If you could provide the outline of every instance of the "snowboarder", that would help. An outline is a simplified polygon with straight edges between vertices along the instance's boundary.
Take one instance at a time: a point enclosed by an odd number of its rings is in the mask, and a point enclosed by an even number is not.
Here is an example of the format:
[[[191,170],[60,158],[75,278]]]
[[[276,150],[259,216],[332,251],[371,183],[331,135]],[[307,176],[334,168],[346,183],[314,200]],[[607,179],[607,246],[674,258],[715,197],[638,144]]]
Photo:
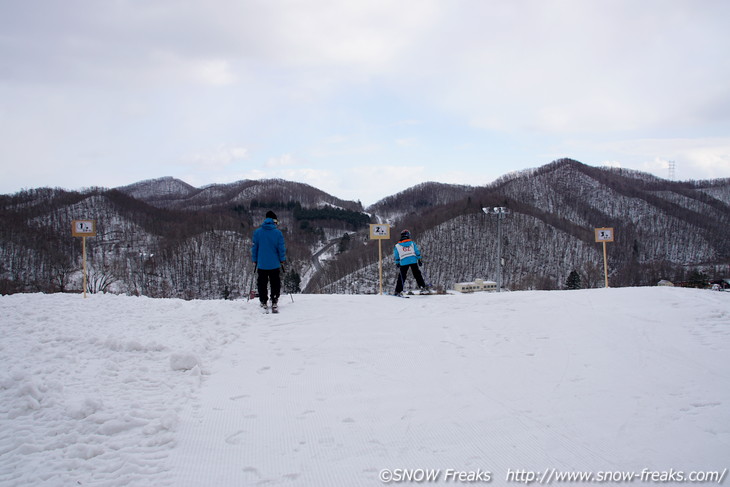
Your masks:
[[[261,306],[267,309],[269,282],[271,287],[271,306],[273,312],[277,312],[281,286],[280,270],[283,270],[286,259],[286,247],[282,232],[277,228],[278,222],[276,215],[273,211],[268,211],[262,224],[253,234],[252,253],[252,260],[256,265],[258,275],[257,284]]]
[[[422,263],[420,250],[415,242],[411,240],[410,232],[407,230],[403,230],[400,235],[400,239],[394,248],[394,254],[395,264],[399,271],[399,277],[396,284],[395,294],[399,296],[402,295],[403,288],[408,273],[408,269],[410,268],[417,283],[422,292],[427,292],[428,288],[423,278],[419,268]]]

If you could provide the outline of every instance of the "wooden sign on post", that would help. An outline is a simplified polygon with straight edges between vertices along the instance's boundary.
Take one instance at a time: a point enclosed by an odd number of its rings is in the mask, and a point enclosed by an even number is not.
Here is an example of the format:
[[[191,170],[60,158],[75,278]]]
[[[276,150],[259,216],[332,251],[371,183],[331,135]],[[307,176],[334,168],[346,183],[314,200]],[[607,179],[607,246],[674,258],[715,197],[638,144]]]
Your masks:
[[[79,237],[92,237],[96,236],[96,226],[94,220],[74,220],[72,223],[72,236]]]
[[[96,237],[96,227],[95,220],[74,220],[72,223],[72,236],[77,237],[82,237],[82,250],[83,272],[83,292],[84,298],[86,298],[87,278],[86,251],[86,246],[85,242],[87,237]]]
[[[379,286],[381,296],[383,293],[382,289],[383,285],[382,272],[382,240],[386,239],[390,239],[390,224],[370,224],[370,240],[374,239],[378,240],[379,256]]]
[[[613,228],[607,228],[595,228],[595,241],[603,244],[604,270],[605,287],[608,288],[607,256],[606,249],[606,242],[614,242],[614,232]]]

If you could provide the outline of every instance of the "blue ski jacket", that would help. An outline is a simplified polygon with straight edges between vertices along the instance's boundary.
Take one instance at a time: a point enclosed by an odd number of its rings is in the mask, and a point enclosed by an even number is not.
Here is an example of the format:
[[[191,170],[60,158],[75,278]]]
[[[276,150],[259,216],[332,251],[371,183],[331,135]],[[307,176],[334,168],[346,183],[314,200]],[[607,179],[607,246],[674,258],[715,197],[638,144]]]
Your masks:
[[[261,226],[254,231],[252,249],[252,261],[256,264],[258,269],[265,270],[271,270],[280,268],[280,264],[286,260],[286,248],[283,235],[276,225],[272,218],[266,218]]]
[[[416,243],[409,239],[407,239],[397,243],[394,248],[394,257],[396,265],[403,266],[415,264],[421,259],[421,253]]]

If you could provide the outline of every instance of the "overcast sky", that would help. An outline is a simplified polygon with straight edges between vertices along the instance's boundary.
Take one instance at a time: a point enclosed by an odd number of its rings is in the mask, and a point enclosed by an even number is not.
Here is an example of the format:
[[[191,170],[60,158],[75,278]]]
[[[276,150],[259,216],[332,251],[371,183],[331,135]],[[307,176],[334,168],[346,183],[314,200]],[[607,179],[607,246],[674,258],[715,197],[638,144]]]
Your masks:
[[[424,181],[483,185],[509,172],[540,166],[566,156],[594,166],[615,165],[668,177],[668,161],[676,161],[676,179],[730,178],[730,0],[597,0],[386,0],[0,0],[0,194],[44,186],[77,189],[92,186],[114,187],[156,177],[173,176],[195,186],[274,177],[308,183],[342,198],[370,203]]]

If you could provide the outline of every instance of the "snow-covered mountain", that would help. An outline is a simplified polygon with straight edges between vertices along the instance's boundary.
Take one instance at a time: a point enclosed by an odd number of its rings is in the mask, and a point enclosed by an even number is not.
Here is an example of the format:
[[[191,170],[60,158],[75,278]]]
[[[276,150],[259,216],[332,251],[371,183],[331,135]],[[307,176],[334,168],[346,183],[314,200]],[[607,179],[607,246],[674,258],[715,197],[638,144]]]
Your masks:
[[[312,292],[369,293],[378,290],[378,243],[367,240],[367,222],[391,222],[393,237],[407,227],[424,253],[423,273],[432,284],[452,289],[454,283],[479,278],[494,279],[497,272],[497,219],[482,212],[482,207],[508,207],[510,214],[499,222],[502,232],[503,284],[510,289],[561,289],[573,270],[580,276],[583,288],[603,286],[603,247],[594,241],[594,228],[614,227],[615,241],[607,245],[611,286],[656,284],[660,279],[722,278],[730,276],[730,179],[676,182],[633,171],[591,167],[566,158],[535,169],[510,174],[484,187],[428,183],[409,188],[363,210],[360,202],[344,201],[308,185],[280,180],[247,181],[197,188],[172,178],[151,180],[111,190],[95,189],[79,193],[43,188],[0,197],[0,292],[79,290],[80,239],[69,236],[72,219],[96,219],[98,235],[88,241],[91,289],[162,297],[209,298],[246,295],[253,268],[248,261],[251,234],[269,208],[277,212],[291,252],[287,286]],[[384,242],[385,288],[395,286],[391,240]]]
[[[70,236],[71,222],[76,219],[96,220],[96,236],[87,239],[89,271],[88,290],[92,292],[105,291],[161,297],[205,298],[234,297],[247,294],[251,282],[250,239],[253,229],[260,224],[269,209],[276,212],[286,235],[290,262],[285,282],[290,290],[301,290],[306,283],[301,280],[312,273],[312,255],[346,233],[365,232],[369,218],[359,202],[344,201],[308,185],[280,180],[249,181],[195,188],[172,178],[161,178],[110,190],[97,187],[83,192],[44,188],[0,196],[1,242],[0,293],[79,290],[81,286],[81,239]]]
[[[146,202],[176,200],[181,200],[189,197],[194,194],[197,194],[200,190],[178,179],[171,177],[162,178],[147,180],[117,188],[124,193],[135,198]]]
[[[268,202],[279,203],[297,202],[306,207],[319,207],[327,205],[354,211],[362,211],[361,203],[339,199],[307,184],[275,179],[253,180],[244,180],[226,184],[214,184],[199,188],[195,188],[182,181],[168,177],[141,182],[118,188],[122,192],[137,199],[158,207],[182,210],[191,210],[212,209],[223,206],[249,205],[253,201],[264,204]]]
[[[607,245],[611,285],[652,285],[662,279],[679,280],[730,277],[730,179],[682,182],[666,181],[644,173],[610,168],[594,168],[566,158],[539,168],[510,174],[485,187],[472,187],[431,184],[418,185],[379,202],[366,210],[395,225],[395,234],[408,227],[424,254],[423,272],[431,283],[449,288],[457,282],[478,278],[495,279],[498,261],[497,248],[498,220],[482,212],[483,207],[506,207],[510,213],[499,223],[502,227],[503,284],[510,289],[562,289],[571,271],[579,273],[583,287],[604,286],[602,245],[595,242],[594,228],[614,227],[615,241]],[[362,255],[343,255],[336,262],[341,273],[320,274],[319,286],[327,292],[359,292],[376,289],[377,269],[377,252],[371,243],[369,266],[358,265],[365,260]],[[389,286],[394,286],[396,273],[389,252],[385,263]]]

